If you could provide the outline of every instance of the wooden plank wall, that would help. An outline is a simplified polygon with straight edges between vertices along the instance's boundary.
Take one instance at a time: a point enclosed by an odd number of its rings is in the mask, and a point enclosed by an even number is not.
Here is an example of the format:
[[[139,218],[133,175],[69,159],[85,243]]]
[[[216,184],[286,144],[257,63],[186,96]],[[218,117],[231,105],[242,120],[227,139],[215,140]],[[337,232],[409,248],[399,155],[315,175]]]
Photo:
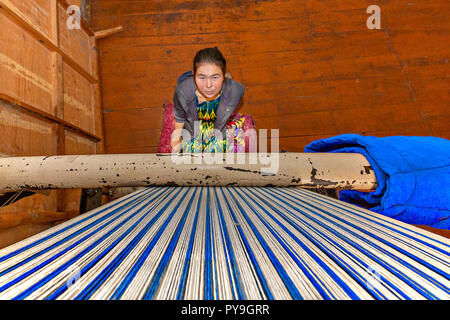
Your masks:
[[[398,135],[431,135],[450,138],[450,85],[449,76],[450,4],[448,0],[348,0],[342,1],[320,0],[270,0],[266,1],[226,0],[207,1],[163,0],[146,1],[96,0],[92,2],[91,22],[95,30],[124,25],[124,32],[99,41],[105,127],[106,149],[108,153],[127,152],[155,152],[159,139],[163,103],[171,100],[178,75],[191,68],[191,62],[196,51],[205,47],[218,46],[226,57],[234,79],[246,86],[245,103],[240,111],[254,116],[258,128],[280,128],[280,149],[294,152],[303,151],[304,146],[314,140],[344,133],[356,133],[379,136]],[[367,7],[375,3],[381,8],[381,30],[370,30],[366,27]]]
[[[98,78],[98,55],[93,31],[85,24],[82,29],[69,30],[66,23],[68,16],[66,9],[69,3],[59,0],[0,0],[0,145],[0,155],[5,156],[23,156],[69,154],[91,154],[104,152],[100,90]],[[0,208],[0,248],[13,243],[74,216],[79,213],[81,190],[58,190],[43,194],[38,194],[24,198],[10,205]]]

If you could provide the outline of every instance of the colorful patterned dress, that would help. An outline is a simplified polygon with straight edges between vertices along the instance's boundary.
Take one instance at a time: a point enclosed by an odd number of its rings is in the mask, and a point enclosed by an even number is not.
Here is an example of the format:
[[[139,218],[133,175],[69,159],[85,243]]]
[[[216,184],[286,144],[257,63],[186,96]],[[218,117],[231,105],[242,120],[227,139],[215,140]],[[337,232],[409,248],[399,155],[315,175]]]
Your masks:
[[[194,133],[195,137],[188,142],[182,141],[182,149],[184,153],[207,152],[224,152],[226,145],[226,139],[219,140],[213,135],[214,131],[214,121],[215,123],[217,109],[219,104],[221,95],[212,101],[205,101],[200,104],[196,95],[197,112],[200,122],[200,126],[198,131]]]
[[[196,101],[198,117],[200,121],[200,129],[195,133],[195,137],[189,141],[182,140],[182,152],[187,153],[204,152],[208,153],[219,152],[249,152],[246,149],[246,142],[249,138],[245,131],[255,127],[252,118],[246,115],[242,115],[238,113],[233,113],[227,123],[226,128],[226,138],[219,140],[213,135],[214,131],[214,125],[216,118],[217,109],[220,102],[220,94],[216,99],[199,103],[198,96],[196,96]]]
[[[230,118],[226,126],[227,138],[227,152],[242,153],[250,151],[246,149],[246,143],[248,148],[249,139],[255,138],[251,136],[252,132],[248,129],[254,129],[254,124],[253,119],[247,115],[243,115],[239,113],[233,113]]]

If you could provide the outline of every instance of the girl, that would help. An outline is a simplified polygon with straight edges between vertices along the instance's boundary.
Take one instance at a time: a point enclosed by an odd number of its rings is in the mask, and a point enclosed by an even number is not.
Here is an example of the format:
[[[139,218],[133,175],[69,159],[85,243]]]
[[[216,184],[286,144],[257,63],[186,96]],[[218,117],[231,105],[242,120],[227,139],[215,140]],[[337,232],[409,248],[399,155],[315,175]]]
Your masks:
[[[183,73],[178,79],[174,95],[174,108],[175,130],[172,136],[172,152],[217,152],[226,152],[231,147],[226,142],[226,125],[233,112],[239,104],[244,94],[244,89],[243,85],[231,79],[225,77],[226,73],[226,61],[222,54],[217,47],[199,50],[195,56],[193,63],[194,74],[190,71]],[[180,129],[185,129],[183,137]]]

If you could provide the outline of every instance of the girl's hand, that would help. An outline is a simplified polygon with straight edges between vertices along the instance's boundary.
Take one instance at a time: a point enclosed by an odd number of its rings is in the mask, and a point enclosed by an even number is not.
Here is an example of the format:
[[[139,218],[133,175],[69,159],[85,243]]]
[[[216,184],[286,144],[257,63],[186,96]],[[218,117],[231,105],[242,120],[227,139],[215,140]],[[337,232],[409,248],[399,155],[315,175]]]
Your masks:
[[[181,149],[181,142],[176,140],[171,141],[172,153],[179,153]]]
[[[174,130],[172,134],[171,141],[172,153],[179,153],[181,149],[182,131],[182,130],[184,126],[184,122],[180,123],[174,121]]]

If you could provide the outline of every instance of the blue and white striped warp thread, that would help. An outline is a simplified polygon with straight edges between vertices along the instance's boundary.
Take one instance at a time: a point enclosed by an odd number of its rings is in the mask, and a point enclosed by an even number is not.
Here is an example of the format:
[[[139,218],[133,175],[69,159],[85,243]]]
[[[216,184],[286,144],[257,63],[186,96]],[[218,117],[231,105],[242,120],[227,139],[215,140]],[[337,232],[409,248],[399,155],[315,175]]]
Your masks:
[[[352,205],[304,189],[292,188],[237,187],[152,187],[135,192],[13,245],[0,250],[0,299],[11,299],[260,299],[450,299],[450,244],[448,239]]]

